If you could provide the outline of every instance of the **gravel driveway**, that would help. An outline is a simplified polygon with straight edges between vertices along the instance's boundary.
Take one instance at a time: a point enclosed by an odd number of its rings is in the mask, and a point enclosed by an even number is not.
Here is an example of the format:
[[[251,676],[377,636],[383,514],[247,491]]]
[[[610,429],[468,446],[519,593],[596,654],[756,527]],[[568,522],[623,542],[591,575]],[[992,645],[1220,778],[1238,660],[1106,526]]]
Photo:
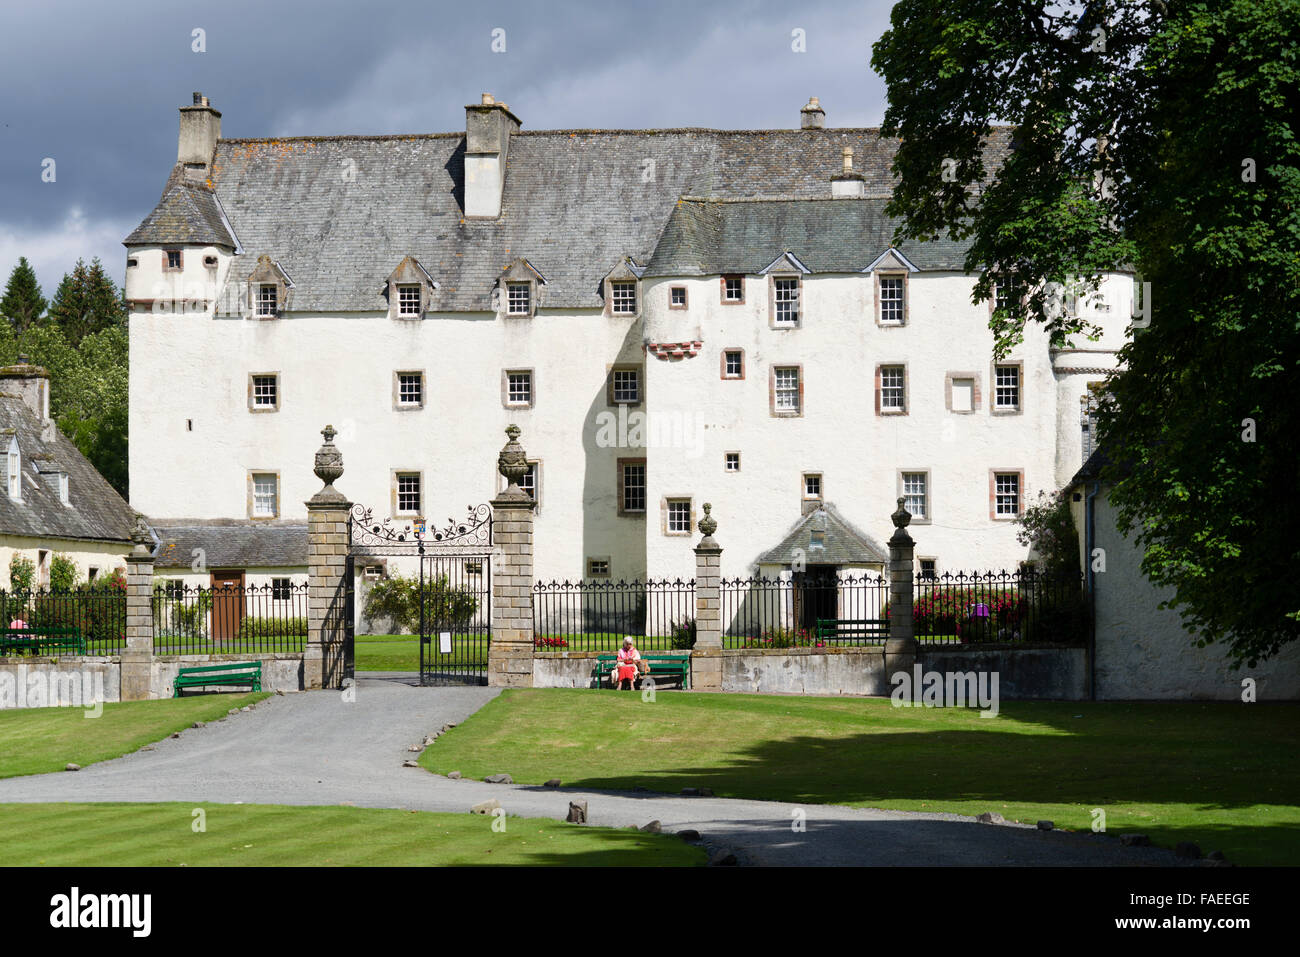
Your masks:
[[[161,801],[318,805],[349,803],[365,807],[467,812],[472,804],[496,797],[510,815],[564,819],[571,799],[587,800],[590,824],[623,827],[659,820],[665,831],[697,829],[711,849],[730,849],[744,865],[1004,865],[1090,866],[1182,864],[1169,850],[1123,847],[1115,836],[1038,831],[1034,827],[985,825],[963,816],[805,805],[806,831],[792,831],[793,804],[643,793],[586,791],[453,780],[401,764],[415,756],[407,748],[446,723],[462,721],[497,694],[486,687],[418,688],[409,674],[362,673],[351,704],[337,692],[314,692],[272,697],[255,708],[162,741],[148,749],[72,773],[64,772],[0,780],[0,802]]]

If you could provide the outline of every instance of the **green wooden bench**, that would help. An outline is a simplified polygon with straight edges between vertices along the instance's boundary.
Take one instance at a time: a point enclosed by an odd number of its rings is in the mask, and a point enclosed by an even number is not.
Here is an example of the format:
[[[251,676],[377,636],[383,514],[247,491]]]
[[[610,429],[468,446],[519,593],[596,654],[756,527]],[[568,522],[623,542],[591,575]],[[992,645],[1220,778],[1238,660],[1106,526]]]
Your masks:
[[[262,664],[255,661],[182,668],[173,682],[174,697],[182,697],[182,689],[205,687],[239,687],[254,691],[261,691]]]
[[[817,640],[869,639],[881,640],[889,638],[889,619],[818,619],[815,629]]]
[[[657,675],[674,676],[680,678],[682,689],[690,689],[690,654],[642,653],[641,659],[649,664],[651,678]],[[603,683],[610,675],[617,660],[617,654],[602,654],[597,657],[597,662],[594,673],[597,689],[603,687]]]
[[[3,630],[3,637],[0,637],[0,655],[29,653],[37,655],[50,654],[86,654],[86,647],[84,638],[77,628],[39,627],[22,629],[11,628]]]

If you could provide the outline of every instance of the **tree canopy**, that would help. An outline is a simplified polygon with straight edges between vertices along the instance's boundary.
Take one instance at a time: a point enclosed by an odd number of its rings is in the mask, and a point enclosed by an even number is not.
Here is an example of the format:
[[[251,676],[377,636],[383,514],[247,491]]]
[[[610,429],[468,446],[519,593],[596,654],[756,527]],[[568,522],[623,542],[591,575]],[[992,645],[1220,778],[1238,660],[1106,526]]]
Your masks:
[[[34,271],[24,256],[20,258],[9,276],[3,297],[0,301],[0,315],[8,320],[11,329],[15,334],[20,334],[40,320],[47,310],[47,302],[42,293]]]
[[[967,269],[980,275],[973,297],[988,299],[994,282],[1014,280],[1030,292],[1026,304],[1010,300],[995,310],[992,322],[1000,355],[1020,341],[1026,321],[1043,322],[1057,344],[1090,330],[1060,307],[1055,286],[1128,266],[1143,285],[1144,320],[1119,355],[1127,370],[1113,377],[1099,412],[1099,441],[1114,465],[1107,472],[1122,529],[1146,549],[1141,568],[1153,582],[1174,588],[1172,603],[1199,644],[1224,641],[1236,662],[1254,664],[1300,634],[1300,513],[1293,500],[1300,483],[1300,458],[1291,442],[1300,424],[1294,386],[1300,379],[1300,64],[1300,0],[1044,3],[1016,0],[900,0],[874,50],[874,66],[885,76],[889,101],[882,132],[901,137],[893,168],[900,178],[888,211],[900,219],[899,238],[927,238],[942,231],[971,241]],[[1000,170],[985,169],[983,144],[1002,123],[1011,127],[1012,148]]]

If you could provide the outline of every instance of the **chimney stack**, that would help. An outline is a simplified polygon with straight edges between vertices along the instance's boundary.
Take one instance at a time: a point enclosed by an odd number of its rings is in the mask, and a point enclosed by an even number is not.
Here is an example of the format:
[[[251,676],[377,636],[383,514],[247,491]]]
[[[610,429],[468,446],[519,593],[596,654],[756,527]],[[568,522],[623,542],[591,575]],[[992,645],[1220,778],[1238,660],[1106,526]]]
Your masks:
[[[500,214],[510,136],[520,128],[521,123],[504,102],[497,102],[490,93],[483,93],[479,104],[466,105],[466,142],[464,162],[464,213],[467,218],[497,218]]]
[[[27,355],[18,355],[17,364],[0,369],[0,390],[18,395],[42,425],[50,422],[49,404],[50,392],[50,373],[44,368],[30,363]]]
[[[865,194],[865,176],[853,171],[853,150],[851,146],[845,145],[842,150],[842,167],[841,172],[831,178],[832,188],[832,198],[862,198]]]
[[[809,101],[801,110],[801,129],[820,129],[824,127],[825,113],[820,106],[818,98],[814,96]]]
[[[221,113],[211,107],[207,98],[199,92],[193,92],[193,105],[180,108],[180,126],[177,163],[184,165],[185,179],[195,182],[201,182],[207,179],[211,172],[211,165],[217,142],[221,134]]]

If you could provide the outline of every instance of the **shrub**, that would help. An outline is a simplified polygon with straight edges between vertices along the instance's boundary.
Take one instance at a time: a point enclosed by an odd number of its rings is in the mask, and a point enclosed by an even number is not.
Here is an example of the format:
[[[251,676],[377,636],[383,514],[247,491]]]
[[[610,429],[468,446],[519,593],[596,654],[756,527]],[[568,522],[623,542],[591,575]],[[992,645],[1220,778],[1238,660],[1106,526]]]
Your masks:
[[[809,647],[823,644],[815,642],[812,633],[806,628],[775,627],[766,631],[758,638],[747,639],[741,646],[747,648],[774,648]]]
[[[57,553],[52,556],[50,564],[50,589],[54,592],[64,592],[72,590],[78,583],[80,576],[80,572],[74,560],[64,553]]]
[[[378,617],[391,619],[397,627],[412,632],[418,631],[421,623],[420,581],[398,575],[372,584],[366,600],[365,616],[372,619]],[[425,581],[423,601],[424,621],[427,628],[436,625],[441,627],[466,625],[478,609],[478,602],[474,594],[465,589],[452,587],[445,575]]]
[[[561,637],[535,637],[534,644],[535,648],[561,648],[568,647],[568,641]]]
[[[240,621],[239,638],[305,638],[307,634],[307,621],[306,617],[288,616],[247,616]]]
[[[697,633],[696,620],[692,618],[686,618],[682,623],[670,622],[670,647],[676,650],[690,650],[695,646]]]

